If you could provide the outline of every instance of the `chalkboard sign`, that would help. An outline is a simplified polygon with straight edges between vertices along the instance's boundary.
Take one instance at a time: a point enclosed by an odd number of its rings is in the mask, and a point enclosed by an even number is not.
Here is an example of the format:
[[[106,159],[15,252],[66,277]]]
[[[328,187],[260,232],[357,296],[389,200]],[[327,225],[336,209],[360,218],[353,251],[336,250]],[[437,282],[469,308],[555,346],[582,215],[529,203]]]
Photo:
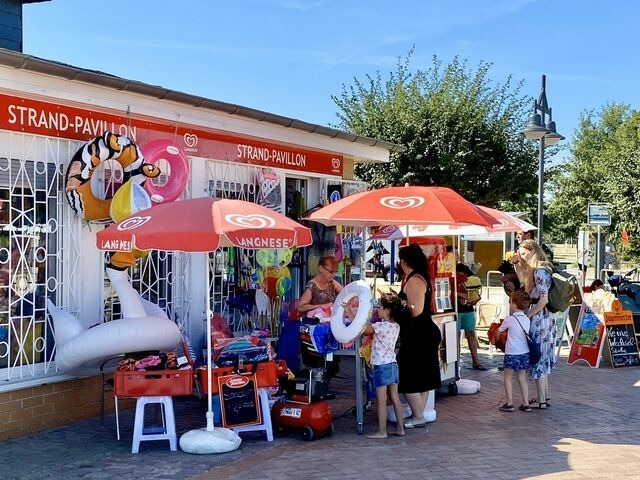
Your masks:
[[[260,405],[258,399],[258,391],[256,375],[238,375],[237,374],[218,377],[218,386],[219,386],[222,421],[224,427],[235,427],[261,424]]]
[[[638,348],[633,321],[632,311],[622,310],[622,305],[618,300],[614,300],[612,307],[612,312],[606,312],[604,314],[609,348],[611,356],[611,361],[614,368],[636,366],[640,366],[640,355]]]

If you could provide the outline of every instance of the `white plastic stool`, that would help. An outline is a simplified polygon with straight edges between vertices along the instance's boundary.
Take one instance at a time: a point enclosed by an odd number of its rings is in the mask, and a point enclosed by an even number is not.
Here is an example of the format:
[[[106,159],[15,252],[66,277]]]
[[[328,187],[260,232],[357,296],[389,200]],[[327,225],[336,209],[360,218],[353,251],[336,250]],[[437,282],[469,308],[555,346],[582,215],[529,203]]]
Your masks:
[[[271,417],[271,405],[267,388],[259,388],[259,397],[261,412],[261,417],[262,423],[257,425],[241,426],[231,428],[235,433],[239,433],[249,431],[266,431],[267,441],[274,441]]]
[[[161,440],[169,440],[171,451],[177,451],[177,440],[172,396],[144,396],[137,399],[134,426],[132,448],[132,453],[139,453],[140,442],[144,441]],[[150,427],[144,425],[145,406],[149,404],[161,404],[162,426]]]

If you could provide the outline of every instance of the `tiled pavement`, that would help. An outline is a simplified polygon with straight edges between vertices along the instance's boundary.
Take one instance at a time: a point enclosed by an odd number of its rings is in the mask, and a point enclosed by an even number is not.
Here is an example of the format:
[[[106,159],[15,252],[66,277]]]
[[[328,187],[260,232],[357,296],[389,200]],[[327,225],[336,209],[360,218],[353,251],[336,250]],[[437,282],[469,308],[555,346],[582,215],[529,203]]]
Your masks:
[[[391,437],[385,440],[371,440],[356,433],[355,419],[350,410],[354,403],[351,379],[334,379],[331,385],[340,395],[332,402],[336,432],[333,437],[307,442],[293,436],[266,442],[263,434],[247,433],[239,450],[223,455],[194,455],[168,451],[168,442],[143,442],[139,454],[130,454],[133,411],[121,414],[122,440],[116,441],[114,417],[109,415],[102,430],[97,419],[32,436],[3,442],[0,447],[4,460],[0,466],[0,478],[5,479],[231,479],[413,479],[561,479],[640,479],[640,369],[590,368],[584,365],[567,365],[564,356],[550,378],[551,406],[544,411],[501,413],[497,408],[503,401],[502,373],[497,368],[501,362],[501,354],[490,356],[485,349],[481,354],[484,364],[491,367],[487,372],[469,369],[468,354],[463,351],[462,377],[481,381],[481,392],[473,395],[439,395],[436,402],[437,420],[426,429],[408,430],[406,437]],[[175,398],[178,434],[205,425],[205,402],[194,399]],[[365,434],[376,427],[375,412],[365,412]],[[514,384],[514,403],[519,402],[519,392]],[[348,365],[343,364],[342,373],[348,377]]]

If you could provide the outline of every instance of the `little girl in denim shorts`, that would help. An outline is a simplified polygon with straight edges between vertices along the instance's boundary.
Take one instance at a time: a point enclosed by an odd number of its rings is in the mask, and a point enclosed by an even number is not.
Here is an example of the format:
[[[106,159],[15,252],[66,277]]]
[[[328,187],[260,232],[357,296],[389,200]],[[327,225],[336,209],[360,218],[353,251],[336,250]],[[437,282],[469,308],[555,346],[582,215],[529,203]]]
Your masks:
[[[526,372],[529,366],[529,349],[525,334],[530,328],[530,319],[523,311],[529,307],[531,300],[529,294],[523,290],[517,290],[510,294],[510,315],[503,321],[498,329],[499,332],[508,331],[504,360],[504,386],[506,398],[506,403],[499,407],[500,412],[514,412],[515,408],[513,403],[512,384],[513,374],[515,371],[522,398],[522,403],[518,409],[525,412],[531,412],[532,410],[529,404]]]
[[[396,343],[399,335],[400,327],[397,321],[409,315],[409,311],[405,301],[392,294],[383,294],[379,301],[378,314],[381,321],[374,323],[370,323],[365,327],[365,332],[374,334],[372,343],[371,362],[373,369],[374,382],[376,389],[378,420],[379,426],[377,432],[366,437],[371,438],[387,438],[387,396],[389,397],[394,409],[397,421],[394,434],[401,436],[405,435],[403,423],[403,409],[398,393],[399,370],[396,360]]]

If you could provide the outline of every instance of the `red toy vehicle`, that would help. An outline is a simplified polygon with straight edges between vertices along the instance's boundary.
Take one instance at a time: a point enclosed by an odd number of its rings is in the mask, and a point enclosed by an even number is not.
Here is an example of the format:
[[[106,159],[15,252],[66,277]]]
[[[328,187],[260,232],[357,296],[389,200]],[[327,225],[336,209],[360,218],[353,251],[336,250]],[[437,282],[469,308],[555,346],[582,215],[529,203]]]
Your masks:
[[[304,440],[311,440],[320,436],[331,436],[334,429],[331,408],[327,402],[313,394],[314,390],[313,369],[309,371],[309,378],[299,378],[285,381],[286,399],[275,402],[271,411],[271,417],[274,428],[278,433],[291,432],[299,432]]]

